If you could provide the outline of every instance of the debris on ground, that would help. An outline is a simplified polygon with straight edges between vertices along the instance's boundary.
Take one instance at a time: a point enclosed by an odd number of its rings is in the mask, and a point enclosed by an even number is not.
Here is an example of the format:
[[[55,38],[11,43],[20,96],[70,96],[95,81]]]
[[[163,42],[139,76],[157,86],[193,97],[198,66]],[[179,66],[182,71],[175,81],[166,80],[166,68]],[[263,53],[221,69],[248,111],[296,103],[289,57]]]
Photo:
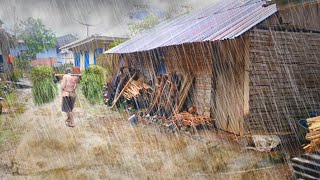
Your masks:
[[[254,135],[252,136],[255,147],[251,149],[253,149],[257,151],[264,152],[269,152],[273,149],[277,147],[281,142],[280,138],[278,136],[274,135]]]
[[[303,147],[306,152],[313,152],[320,149],[320,116],[316,117],[307,119],[307,120],[309,127],[309,133],[307,133],[306,138],[306,140],[309,140],[310,142],[311,143]]]
[[[187,112],[183,112],[176,115],[172,118],[174,123],[179,127],[184,127],[182,126],[188,127],[192,127],[196,128],[197,126],[201,126],[212,127],[213,125],[211,119],[207,116],[195,115]]]

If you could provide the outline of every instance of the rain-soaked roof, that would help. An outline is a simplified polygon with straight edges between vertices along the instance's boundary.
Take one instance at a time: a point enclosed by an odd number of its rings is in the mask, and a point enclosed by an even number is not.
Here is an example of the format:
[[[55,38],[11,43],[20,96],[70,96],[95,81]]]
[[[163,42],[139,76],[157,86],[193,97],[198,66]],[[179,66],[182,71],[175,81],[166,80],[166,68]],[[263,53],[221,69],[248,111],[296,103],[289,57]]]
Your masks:
[[[79,46],[84,45],[88,43],[91,43],[95,41],[103,41],[112,42],[118,40],[124,40],[125,38],[116,37],[112,37],[97,35],[92,35],[92,36],[82,39],[74,41],[68,44],[63,46],[64,47],[60,47],[61,51],[63,49],[71,49]]]
[[[151,50],[160,47],[196,42],[208,41],[212,41],[236,38],[278,11],[275,4],[264,7],[265,1],[263,0],[221,0],[221,1],[209,7],[164,22],[155,27],[150,30],[135,37],[107,51],[106,53],[127,53]]]

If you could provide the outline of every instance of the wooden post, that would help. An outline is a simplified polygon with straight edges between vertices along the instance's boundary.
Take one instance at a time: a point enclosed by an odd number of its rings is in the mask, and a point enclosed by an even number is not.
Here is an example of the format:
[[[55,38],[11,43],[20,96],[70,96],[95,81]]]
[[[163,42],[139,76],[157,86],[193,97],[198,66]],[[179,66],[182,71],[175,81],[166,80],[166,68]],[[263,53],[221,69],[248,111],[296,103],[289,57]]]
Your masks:
[[[129,80],[120,93],[116,99],[113,103],[112,107],[110,108],[113,109],[116,104],[119,100],[122,95],[127,87],[133,79],[135,77],[136,73],[134,73],[134,74]]]
[[[250,36],[246,37],[245,37],[244,41],[245,45],[244,49],[245,54],[244,55],[244,75],[243,94],[243,100],[244,106],[242,126],[243,131],[242,131],[241,135],[248,133],[246,132],[245,131],[245,122],[250,113],[250,106],[249,102],[250,98],[250,63],[251,65],[250,58]]]

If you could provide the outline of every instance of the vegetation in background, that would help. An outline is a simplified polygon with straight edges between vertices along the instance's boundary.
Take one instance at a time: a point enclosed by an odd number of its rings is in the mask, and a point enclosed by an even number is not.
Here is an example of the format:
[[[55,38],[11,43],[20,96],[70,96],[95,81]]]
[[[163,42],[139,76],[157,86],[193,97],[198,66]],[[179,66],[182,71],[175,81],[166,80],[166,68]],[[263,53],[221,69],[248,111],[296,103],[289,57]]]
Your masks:
[[[50,48],[56,46],[56,37],[54,33],[49,29],[46,28],[41,19],[28,18],[26,21],[22,21],[20,25],[20,27],[22,30],[20,37],[23,41],[24,40],[26,46],[26,50],[25,55],[29,58],[34,58],[38,52],[39,53],[44,52]]]
[[[103,88],[105,84],[106,76],[107,72],[106,71],[103,67],[99,66],[90,66],[85,72],[82,77],[81,81],[81,85],[82,91],[84,95],[89,101],[90,103],[94,104],[100,102],[102,102],[103,98]]]
[[[14,82],[18,82],[21,77],[22,77],[22,73],[21,70],[17,69],[13,69],[12,73],[11,71],[10,74],[10,80]]]
[[[36,67],[34,67],[31,72],[31,80],[33,84],[32,91],[33,98],[36,105],[43,105],[41,104],[52,102],[58,94],[58,88],[56,84],[54,82],[54,75],[55,73],[52,67],[40,66]]]
[[[15,86],[12,84],[1,81],[0,84],[0,96],[3,97],[4,97],[8,94],[15,92]]]
[[[70,69],[73,70],[73,64],[71,63],[69,64],[63,64],[62,66],[55,68],[55,72],[58,74],[65,74],[65,70],[68,68],[72,68]]]
[[[159,25],[159,20],[157,16],[153,15],[148,15],[143,21],[135,23],[129,24],[129,37],[131,38],[157,25],[158,23]]]
[[[22,71],[26,71],[31,65],[31,63],[28,59],[27,55],[24,51],[23,53],[19,55],[20,56],[16,58],[14,62],[14,68],[16,68]]]
[[[109,44],[108,48],[110,49],[117,46],[122,43],[126,41],[127,40],[116,40],[114,41],[110,44]]]

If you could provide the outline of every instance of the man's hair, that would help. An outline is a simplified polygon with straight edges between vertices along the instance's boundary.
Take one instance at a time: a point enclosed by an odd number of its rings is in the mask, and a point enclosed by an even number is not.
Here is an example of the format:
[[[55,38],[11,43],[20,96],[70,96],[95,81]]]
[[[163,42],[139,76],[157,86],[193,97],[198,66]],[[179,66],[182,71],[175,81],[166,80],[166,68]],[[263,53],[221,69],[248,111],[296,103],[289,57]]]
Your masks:
[[[66,74],[68,74],[72,72],[71,68],[66,68],[65,71]]]

